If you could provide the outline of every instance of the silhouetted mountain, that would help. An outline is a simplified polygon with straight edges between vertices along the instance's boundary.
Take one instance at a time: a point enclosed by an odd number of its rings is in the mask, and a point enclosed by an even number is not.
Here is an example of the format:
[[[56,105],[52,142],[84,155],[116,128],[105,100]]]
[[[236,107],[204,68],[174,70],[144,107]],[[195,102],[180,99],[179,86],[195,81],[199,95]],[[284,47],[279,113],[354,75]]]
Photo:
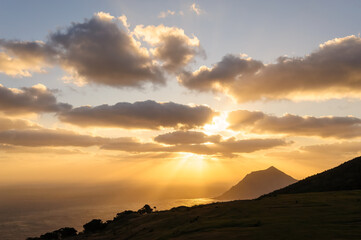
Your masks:
[[[239,183],[220,196],[215,199],[227,200],[231,200],[252,199],[256,198],[264,194],[266,194],[296,182],[297,180],[284,173],[273,166],[269,168],[264,170],[251,172],[251,173],[246,175]]]
[[[356,158],[346,162],[336,167],[318,174],[308,177],[303,180],[297,182],[284,188],[277,190],[267,195],[296,193],[317,192],[333,191],[350,190],[361,189],[361,157]]]

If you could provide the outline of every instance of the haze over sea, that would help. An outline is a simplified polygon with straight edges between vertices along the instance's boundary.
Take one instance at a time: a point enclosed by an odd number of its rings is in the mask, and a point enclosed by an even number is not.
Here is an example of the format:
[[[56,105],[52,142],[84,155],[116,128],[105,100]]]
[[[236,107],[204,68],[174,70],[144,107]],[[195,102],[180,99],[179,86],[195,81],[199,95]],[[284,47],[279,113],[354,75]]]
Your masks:
[[[126,210],[132,210],[136,211],[148,203],[152,207],[156,206],[156,210],[165,210],[179,206],[191,206],[210,203],[216,201],[209,198],[195,198],[193,199],[172,199],[154,200],[146,202],[140,200],[136,201],[133,200],[114,203],[88,204],[84,205],[79,204],[72,206],[62,206],[61,203],[42,208],[38,207],[33,208],[31,205],[23,207],[21,210],[13,208],[8,208],[6,209],[0,206],[0,232],[1,240],[5,240],[26,239],[27,237],[36,236],[64,227],[73,227],[79,231],[82,231],[82,226],[86,223],[93,219],[112,220],[116,215],[116,213]]]

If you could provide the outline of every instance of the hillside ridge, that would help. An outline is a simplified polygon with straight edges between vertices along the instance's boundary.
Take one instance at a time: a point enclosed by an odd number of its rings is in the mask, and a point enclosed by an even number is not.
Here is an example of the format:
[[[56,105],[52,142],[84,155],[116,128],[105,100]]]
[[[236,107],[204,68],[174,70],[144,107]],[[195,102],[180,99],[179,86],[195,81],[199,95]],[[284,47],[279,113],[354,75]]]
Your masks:
[[[337,191],[344,190],[350,190],[361,189],[361,156],[345,162],[335,167],[330,169],[306,178],[283,188],[274,191],[270,193],[265,195],[286,194],[298,193],[315,192]]]

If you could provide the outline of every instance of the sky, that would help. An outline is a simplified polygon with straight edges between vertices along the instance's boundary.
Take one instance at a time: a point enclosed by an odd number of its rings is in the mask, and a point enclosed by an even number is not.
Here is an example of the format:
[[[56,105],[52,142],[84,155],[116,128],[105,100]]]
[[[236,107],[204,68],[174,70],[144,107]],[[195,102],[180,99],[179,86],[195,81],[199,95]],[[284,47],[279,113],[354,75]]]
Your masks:
[[[0,185],[125,182],[131,184],[149,184],[166,190],[170,186],[188,186],[233,185],[249,172],[274,166],[295,178],[300,179],[330,168],[359,155],[361,151],[361,74],[360,1],[123,1],[12,1],[2,0],[0,11]]]

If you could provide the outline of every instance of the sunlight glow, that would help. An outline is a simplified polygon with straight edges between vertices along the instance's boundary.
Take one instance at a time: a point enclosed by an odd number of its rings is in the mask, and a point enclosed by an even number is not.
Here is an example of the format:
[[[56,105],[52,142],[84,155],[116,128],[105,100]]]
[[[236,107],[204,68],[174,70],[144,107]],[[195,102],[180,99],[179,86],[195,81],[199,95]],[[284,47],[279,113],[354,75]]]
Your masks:
[[[190,153],[184,153],[184,155],[182,159],[184,164],[184,167],[192,171],[202,172],[204,169],[205,165],[204,156],[196,154]]]
[[[223,112],[218,116],[214,117],[212,123],[210,124],[206,124],[204,127],[204,133],[209,134],[209,135],[218,133],[224,131],[226,131],[229,125],[228,121],[227,123],[228,112]]]

